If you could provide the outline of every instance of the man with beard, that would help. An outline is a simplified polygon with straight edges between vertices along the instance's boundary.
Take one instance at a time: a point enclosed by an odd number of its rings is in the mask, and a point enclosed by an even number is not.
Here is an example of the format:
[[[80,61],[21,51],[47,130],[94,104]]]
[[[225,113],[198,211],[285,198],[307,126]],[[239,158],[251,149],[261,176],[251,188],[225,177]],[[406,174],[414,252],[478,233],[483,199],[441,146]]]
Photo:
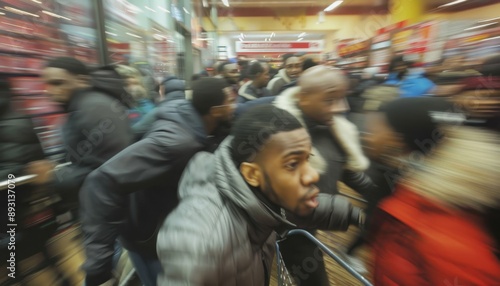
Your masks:
[[[363,225],[364,215],[361,209],[354,207],[343,197],[320,194],[316,186],[319,176],[309,163],[309,158],[312,154],[312,143],[308,132],[294,116],[285,111],[266,104],[250,110],[237,121],[229,137],[223,142],[214,154],[200,152],[191,160],[185,171],[179,187],[180,204],[168,217],[162,227],[158,239],[158,252],[163,268],[157,284],[162,286],[199,285],[209,286],[224,285],[253,286],[269,285],[276,235],[299,225],[307,225],[329,230],[345,230],[351,225]]]
[[[240,74],[237,63],[234,63],[226,62],[221,64],[222,68],[222,72],[221,73],[223,77],[231,86],[236,95],[237,93],[238,95]]]
[[[111,269],[111,261],[114,241],[120,235],[122,244],[127,250],[143,284],[147,286],[156,285],[156,277],[160,271],[160,265],[156,253],[156,236],[160,225],[171,210],[175,208],[178,202],[177,189],[181,175],[187,163],[196,152],[212,149],[211,142],[218,127],[231,120],[233,115],[235,98],[224,80],[213,78],[202,78],[193,83],[193,92],[192,101],[182,100],[175,100],[168,104],[161,106],[157,113],[158,118],[147,135],[140,141],[130,146],[104,164],[104,165],[89,175],[82,188],[80,196],[82,216],[82,229],[85,235],[84,243],[87,259],[84,265],[87,286],[98,285],[104,283],[112,278]]]
[[[284,68],[280,70],[276,76],[268,83],[267,88],[271,93],[273,95],[277,95],[280,93],[281,89],[284,85],[289,84],[294,81],[299,77],[302,72],[302,61],[299,56],[291,55],[287,55],[284,59]]]

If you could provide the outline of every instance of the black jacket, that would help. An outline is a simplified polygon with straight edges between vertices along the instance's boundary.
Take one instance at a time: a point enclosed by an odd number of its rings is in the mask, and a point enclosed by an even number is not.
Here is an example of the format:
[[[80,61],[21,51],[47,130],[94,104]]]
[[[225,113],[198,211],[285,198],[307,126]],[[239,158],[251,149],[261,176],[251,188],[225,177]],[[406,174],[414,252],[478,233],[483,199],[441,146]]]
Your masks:
[[[10,110],[9,102],[11,98],[0,98],[0,181],[6,180],[8,174],[12,174],[18,177],[25,175],[23,171],[25,164],[34,161],[44,159],[44,154],[36,133],[35,133],[33,124],[30,118],[14,112]]]
[[[83,216],[82,227],[85,234],[85,244],[87,259],[84,268],[87,273],[86,284],[91,285],[102,283],[110,278],[113,248],[116,238],[121,235],[124,246],[147,256],[156,256],[156,233],[165,216],[178,204],[177,189],[181,175],[190,158],[199,151],[208,149],[210,141],[207,136],[202,119],[188,100],[175,100],[160,107],[157,114],[158,118],[145,138],[127,148],[88,176],[80,195]]]
[[[92,88],[75,91],[65,108],[67,112],[67,120],[62,129],[62,135],[66,151],[66,161],[72,164],[60,169],[55,172],[55,189],[59,191],[71,209],[78,205],[78,191],[87,175],[123,149],[132,143],[133,138],[127,115],[126,104],[130,103],[129,98],[124,89],[124,83],[120,78],[116,78],[112,71],[101,70],[93,77]]]

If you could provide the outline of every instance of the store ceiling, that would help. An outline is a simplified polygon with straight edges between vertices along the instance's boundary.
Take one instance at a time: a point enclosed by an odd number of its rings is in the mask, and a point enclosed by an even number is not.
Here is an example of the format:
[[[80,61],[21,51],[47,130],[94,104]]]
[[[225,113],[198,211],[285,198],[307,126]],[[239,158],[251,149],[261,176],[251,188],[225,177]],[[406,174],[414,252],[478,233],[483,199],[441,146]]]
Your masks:
[[[225,6],[222,0],[199,0],[198,5],[205,1],[205,3],[215,3],[219,8],[219,16],[270,16],[273,10],[280,9],[291,11],[295,10],[299,13],[304,13],[304,8],[307,14],[316,14],[334,2],[333,0],[228,0],[229,7]],[[345,14],[384,13],[387,14],[390,0],[345,0],[342,4],[332,12],[338,15]],[[466,0],[456,5],[449,6],[440,8],[439,6],[455,1],[453,0],[420,0],[426,3],[427,10],[446,12],[451,12],[460,11],[496,3],[499,0]],[[409,0],[398,0],[401,1],[411,1]]]

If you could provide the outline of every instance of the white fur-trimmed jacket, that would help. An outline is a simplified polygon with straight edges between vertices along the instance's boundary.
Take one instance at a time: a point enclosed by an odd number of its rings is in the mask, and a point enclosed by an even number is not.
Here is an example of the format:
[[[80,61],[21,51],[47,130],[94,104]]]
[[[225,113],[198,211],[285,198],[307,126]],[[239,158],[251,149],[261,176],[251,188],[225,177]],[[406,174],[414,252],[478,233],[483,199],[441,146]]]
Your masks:
[[[331,127],[331,133],[338,143],[345,154],[345,163],[337,176],[339,180],[357,192],[365,196],[369,195],[375,191],[377,187],[373,182],[370,177],[363,172],[368,169],[370,162],[363,153],[359,138],[359,133],[357,127],[343,116],[334,116],[334,122]],[[297,106],[297,95],[300,91],[300,87],[294,87],[286,90],[280,95],[276,97],[276,100],[272,103],[277,107],[286,110],[296,117],[303,126],[306,127],[302,112]],[[325,172],[330,171],[327,161],[315,147],[314,145],[312,152],[316,156],[311,156],[310,161],[311,166],[322,176],[328,176]],[[331,190],[323,190],[333,194]]]
[[[355,172],[365,171],[369,166],[369,161],[363,153],[359,138],[359,133],[355,125],[342,116],[334,116],[334,123],[332,126],[332,134],[337,140],[341,146],[347,157],[347,161],[344,167],[346,169]],[[302,111],[297,107],[297,95],[300,91],[300,87],[294,87],[286,90],[274,100],[274,105],[279,108],[286,110],[296,117],[303,126],[306,126],[302,115]],[[326,161],[313,148],[313,153],[318,155],[311,157],[311,164],[321,175],[326,171]]]

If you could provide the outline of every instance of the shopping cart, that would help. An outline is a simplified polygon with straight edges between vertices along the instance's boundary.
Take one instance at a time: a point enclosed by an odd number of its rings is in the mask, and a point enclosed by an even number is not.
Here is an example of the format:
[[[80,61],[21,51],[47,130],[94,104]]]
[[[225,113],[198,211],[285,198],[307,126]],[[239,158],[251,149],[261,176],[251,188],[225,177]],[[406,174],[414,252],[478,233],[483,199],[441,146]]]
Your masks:
[[[306,231],[301,229],[297,229],[289,231],[279,239],[276,242],[277,270],[277,274],[278,286],[294,286],[296,285],[292,277],[289,273],[284,263],[280,250],[280,242],[286,240],[288,236],[298,235],[302,235],[306,237],[318,246],[322,251],[328,255],[338,263],[365,286],[372,286],[372,284],[364,277],[357,272],[337,255],[330,250],[330,249],[317,239],[313,235]]]

